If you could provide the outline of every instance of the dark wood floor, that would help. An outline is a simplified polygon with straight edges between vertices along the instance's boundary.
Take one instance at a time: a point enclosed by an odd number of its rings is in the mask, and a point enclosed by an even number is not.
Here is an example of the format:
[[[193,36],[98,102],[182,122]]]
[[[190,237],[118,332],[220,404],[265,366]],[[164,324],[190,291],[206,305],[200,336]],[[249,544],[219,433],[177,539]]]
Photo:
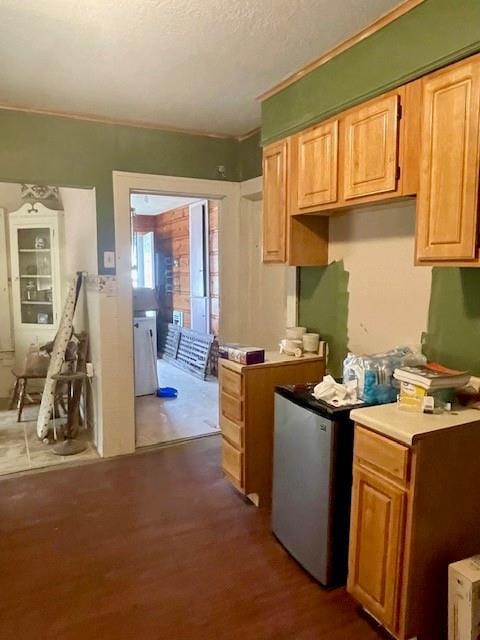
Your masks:
[[[0,480],[0,639],[19,640],[27,639],[138,640],[291,640],[374,640],[380,637],[359,614],[354,603],[343,589],[326,592],[307,576],[274,539],[269,530],[269,513],[245,503],[224,480],[219,469],[219,438],[211,437],[168,449],[46,473]]]

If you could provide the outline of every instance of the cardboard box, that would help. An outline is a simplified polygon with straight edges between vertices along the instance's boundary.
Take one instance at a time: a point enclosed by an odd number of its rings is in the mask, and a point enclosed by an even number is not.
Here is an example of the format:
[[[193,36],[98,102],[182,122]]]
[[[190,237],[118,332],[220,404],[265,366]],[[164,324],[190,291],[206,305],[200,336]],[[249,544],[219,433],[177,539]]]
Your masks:
[[[242,347],[241,345],[233,344],[228,344],[219,346],[219,357],[236,362],[240,364],[247,365],[263,363],[265,360],[265,354],[264,349],[253,347]]]
[[[449,586],[449,608],[448,615],[449,621],[448,640],[479,640],[480,636],[480,555],[450,564],[448,572]]]

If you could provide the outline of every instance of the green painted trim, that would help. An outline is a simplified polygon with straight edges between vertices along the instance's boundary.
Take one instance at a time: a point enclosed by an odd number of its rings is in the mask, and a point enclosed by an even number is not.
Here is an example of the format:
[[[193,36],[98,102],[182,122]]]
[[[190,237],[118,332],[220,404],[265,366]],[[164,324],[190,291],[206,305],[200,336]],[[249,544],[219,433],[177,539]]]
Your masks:
[[[240,142],[233,138],[227,139],[110,124],[0,109],[0,182],[26,182],[95,189],[96,193],[99,273],[113,274],[115,270],[103,268],[103,251],[115,249],[112,171],[120,171],[211,179],[218,179],[217,165],[223,165],[226,169],[225,180],[240,181],[243,175],[250,177],[257,175],[260,153],[258,137]]]
[[[296,132],[346,109],[467,56],[480,51],[480,2],[476,0],[425,0],[424,2],[385,27],[334,58],[262,103],[262,144],[266,144]]]

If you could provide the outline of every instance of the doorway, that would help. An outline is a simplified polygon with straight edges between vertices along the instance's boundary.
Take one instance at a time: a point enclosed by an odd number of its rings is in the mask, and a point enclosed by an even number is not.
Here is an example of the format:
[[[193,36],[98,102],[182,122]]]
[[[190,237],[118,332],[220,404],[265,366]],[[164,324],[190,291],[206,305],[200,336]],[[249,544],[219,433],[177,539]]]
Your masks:
[[[219,312],[218,223],[220,201],[190,196],[172,196],[155,192],[130,192],[131,227],[131,248],[134,350],[136,447],[154,446],[199,437],[218,434],[218,395],[217,372]]]

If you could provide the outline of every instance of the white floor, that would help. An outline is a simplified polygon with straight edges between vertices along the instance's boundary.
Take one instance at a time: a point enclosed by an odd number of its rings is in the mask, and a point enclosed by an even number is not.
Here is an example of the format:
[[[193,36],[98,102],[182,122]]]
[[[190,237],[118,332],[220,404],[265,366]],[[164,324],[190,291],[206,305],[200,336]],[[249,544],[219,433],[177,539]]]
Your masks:
[[[159,387],[174,387],[179,391],[176,399],[162,399],[155,396],[142,396],[136,398],[136,447],[148,446],[206,435],[218,434],[218,382],[214,377],[204,381],[160,359],[158,360]]]

